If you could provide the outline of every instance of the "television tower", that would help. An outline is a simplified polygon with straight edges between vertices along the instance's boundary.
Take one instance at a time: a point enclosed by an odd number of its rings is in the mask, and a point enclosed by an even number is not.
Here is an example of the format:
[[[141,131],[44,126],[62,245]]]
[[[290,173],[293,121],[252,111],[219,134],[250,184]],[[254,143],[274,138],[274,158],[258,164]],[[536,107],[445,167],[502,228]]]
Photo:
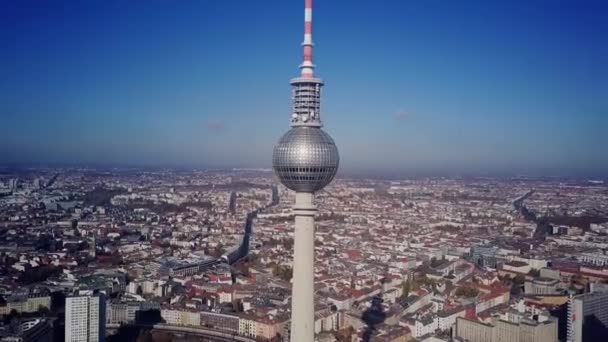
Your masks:
[[[296,192],[293,210],[295,221],[291,323],[291,342],[314,342],[314,220],[317,210],[313,202],[314,193],[329,184],[336,174],[339,163],[338,150],[332,138],[321,129],[322,125],[320,117],[320,98],[323,81],[314,76],[314,65],[312,61],[312,0],[305,0],[305,17],[303,49],[303,61],[300,66],[301,72],[299,77],[293,78],[290,82],[293,88],[293,104],[291,120],[291,129],[281,137],[273,152],[273,169],[283,185]]]

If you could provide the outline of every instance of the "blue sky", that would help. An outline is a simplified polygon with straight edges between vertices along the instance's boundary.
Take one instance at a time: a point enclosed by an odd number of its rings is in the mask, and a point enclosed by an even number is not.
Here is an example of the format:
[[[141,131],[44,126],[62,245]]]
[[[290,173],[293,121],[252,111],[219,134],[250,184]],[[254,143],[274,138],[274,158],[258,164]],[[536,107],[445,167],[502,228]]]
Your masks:
[[[314,31],[316,73],[325,80],[322,111],[325,127],[339,145],[343,171],[397,173],[547,174],[608,174],[608,1],[493,1],[315,0]],[[0,164],[162,165],[216,167],[270,167],[273,143],[288,129],[290,101],[289,79],[298,75],[303,31],[303,1],[268,0],[262,1],[220,0],[178,1],[50,1],[17,0],[0,2],[0,116],[3,129],[0,138]]]

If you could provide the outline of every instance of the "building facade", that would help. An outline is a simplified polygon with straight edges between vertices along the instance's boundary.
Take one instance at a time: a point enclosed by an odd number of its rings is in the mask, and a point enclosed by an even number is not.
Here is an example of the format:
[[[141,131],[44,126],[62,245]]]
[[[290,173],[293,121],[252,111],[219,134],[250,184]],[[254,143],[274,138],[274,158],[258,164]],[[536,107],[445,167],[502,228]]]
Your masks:
[[[563,288],[562,284],[559,280],[555,279],[545,278],[537,278],[529,281],[525,281],[524,286],[524,290],[525,294],[534,295],[555,295],[563,293]]]
[[[456,322],[456,328],[454,332],[455,337],[471,342],[554,342],[558,341],[558,330],[557,319],[550,317],[544,317],[538,320],[534,320],[523,318],[516,320],[506,320],[499,318],[494,318],[491,324],[459,317]]]
[[[51,299],[50,295],[45,293],[41,294],[35,293],[37,294],[30,294],[26,296],[18,296],[11,298],[9,298],[5,305],[0,305],[0,315],[5,315],[9,314],[13,310],[19,313],[32,313],[36,312],[40,309],[43,308],[51,310]]]
[[[91,296],[76,296],[66,298],[65,315],[65,342],[101,342],[105,341],[106,309],[106,300],[104,295],[93,295]]]
[[[585,321],[596,320],[605,326],[608,326],[608,293],[604,292],[592,292],[590,293],[570,297],[568,305],[568,315],[567,338],[567,342],[580,342],[584,341],[583,328]]]
[[[223,314],[219,313],[209,312],[201,312],[200,314],[201,326],[213,329],[234,333],[239,333],[239,317],[237,316]]]

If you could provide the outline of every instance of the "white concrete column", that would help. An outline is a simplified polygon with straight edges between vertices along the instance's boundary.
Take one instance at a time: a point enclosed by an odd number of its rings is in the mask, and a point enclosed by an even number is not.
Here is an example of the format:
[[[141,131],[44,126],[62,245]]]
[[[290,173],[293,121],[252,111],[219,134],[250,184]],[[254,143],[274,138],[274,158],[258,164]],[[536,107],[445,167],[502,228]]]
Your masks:
[[[314,229],[314,220],[317,210],[313,202],[313,194],[309,193],[297,192],[295,203],[293,210],[295,218],[294,250],[292,296],[291,329],[291,342],[314,342]]]

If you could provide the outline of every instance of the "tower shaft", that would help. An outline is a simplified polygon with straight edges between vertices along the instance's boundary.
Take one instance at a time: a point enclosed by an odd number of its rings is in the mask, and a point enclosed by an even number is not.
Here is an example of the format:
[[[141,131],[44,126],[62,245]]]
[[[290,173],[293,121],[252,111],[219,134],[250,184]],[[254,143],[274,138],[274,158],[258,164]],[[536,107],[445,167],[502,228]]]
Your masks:
[[[292,301],[291,332],[290,342],[310,342],[314,341],[314,234],[315,229],[314,224],[314,220],[317,210],[313,202],[313,193],[301,192],[296,192],[296,198],[293,210],[295,217],[294,251],[293,268]]]

